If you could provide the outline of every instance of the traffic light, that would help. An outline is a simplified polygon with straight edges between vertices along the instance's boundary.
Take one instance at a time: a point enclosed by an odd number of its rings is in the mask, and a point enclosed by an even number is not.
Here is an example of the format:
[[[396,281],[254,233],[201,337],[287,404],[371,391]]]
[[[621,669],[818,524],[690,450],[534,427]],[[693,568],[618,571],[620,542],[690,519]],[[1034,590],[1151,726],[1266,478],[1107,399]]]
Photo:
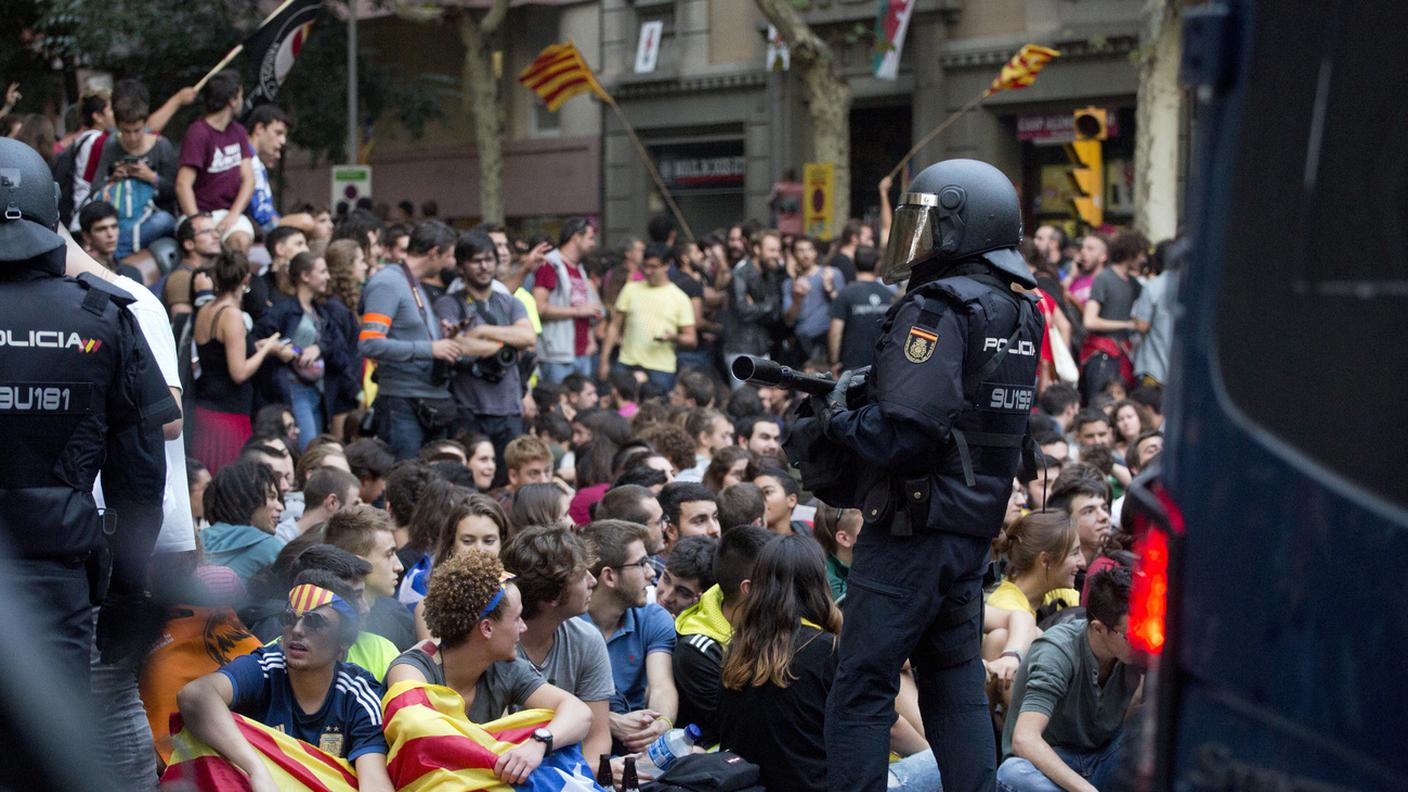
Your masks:
[[[1097,227],[1103,224],[1103,190],[1104,186],[1102,142],[1108,138],[1106,110],[1100,108],[1086,107],[1075,111],[1073,115],[1074,141],[1067,146],[1067,152],[1074,165],[1068,172],[1074,193],[1073,202],[1078,216],[1090,227]]]

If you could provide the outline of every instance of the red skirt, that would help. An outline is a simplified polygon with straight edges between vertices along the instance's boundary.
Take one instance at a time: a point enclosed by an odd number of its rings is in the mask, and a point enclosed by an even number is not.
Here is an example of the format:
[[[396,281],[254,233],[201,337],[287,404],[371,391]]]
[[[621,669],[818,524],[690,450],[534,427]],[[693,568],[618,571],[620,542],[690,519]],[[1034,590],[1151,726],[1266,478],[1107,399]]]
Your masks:
[[[248,415],[225,413],[195,406],[195,434],[192,445],[192,454],[213,475],[221,468],[237,459],[244,444],[252,435],[251,419]]]

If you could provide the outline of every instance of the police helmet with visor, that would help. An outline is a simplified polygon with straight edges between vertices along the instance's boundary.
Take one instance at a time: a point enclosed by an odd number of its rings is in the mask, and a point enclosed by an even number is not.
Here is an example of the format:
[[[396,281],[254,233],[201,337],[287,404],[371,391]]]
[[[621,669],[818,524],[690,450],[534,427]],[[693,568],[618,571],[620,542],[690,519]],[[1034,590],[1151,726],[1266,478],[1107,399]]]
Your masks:
[[[895,210],[891,231],[880,269],[883,280],[890,285],[908,279],[916,268],[925,264],[952,263],[977,257],[1030,289],[1036,286],[1030,270],[1018,249],[1023,235],[1019,199],[1011,182],[997,167],[972,159],[950,159],[926,167],[913,180]]]
[[[44,159],[31,147],[14,139],[0,138],[0,262],[24,261],[62,246],[66,243],[56,232],[59,221],[59,187]]]

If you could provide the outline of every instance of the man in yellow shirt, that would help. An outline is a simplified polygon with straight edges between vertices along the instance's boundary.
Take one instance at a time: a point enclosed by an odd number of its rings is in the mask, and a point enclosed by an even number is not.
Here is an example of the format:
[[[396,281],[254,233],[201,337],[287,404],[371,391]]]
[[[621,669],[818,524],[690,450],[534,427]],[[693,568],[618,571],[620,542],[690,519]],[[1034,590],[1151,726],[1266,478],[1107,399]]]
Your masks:
[[[610,355],[620,343],[619,365],[644,373],[648,380],[667,393],[673,388],[677,365],[676,348],[694,348],[697,343],[692,304],[685,293],[670,281],[668,267],[669,247],[654,243],[647,250],[642,265],[645,280],[627,282],[617,298],[602,350],[597,377],[606,381],[610,371]]]

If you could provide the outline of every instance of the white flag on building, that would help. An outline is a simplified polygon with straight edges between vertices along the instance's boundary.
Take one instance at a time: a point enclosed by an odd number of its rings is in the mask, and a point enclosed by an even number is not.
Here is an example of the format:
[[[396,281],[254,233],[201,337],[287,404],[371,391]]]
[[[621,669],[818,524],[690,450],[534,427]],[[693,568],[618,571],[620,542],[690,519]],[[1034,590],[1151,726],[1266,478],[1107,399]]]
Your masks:
[[[877,79],[896,80],[905,37],[915,0],[879,0],[875,29],[876,41],[876,52],[874,58],[874,74]]]

